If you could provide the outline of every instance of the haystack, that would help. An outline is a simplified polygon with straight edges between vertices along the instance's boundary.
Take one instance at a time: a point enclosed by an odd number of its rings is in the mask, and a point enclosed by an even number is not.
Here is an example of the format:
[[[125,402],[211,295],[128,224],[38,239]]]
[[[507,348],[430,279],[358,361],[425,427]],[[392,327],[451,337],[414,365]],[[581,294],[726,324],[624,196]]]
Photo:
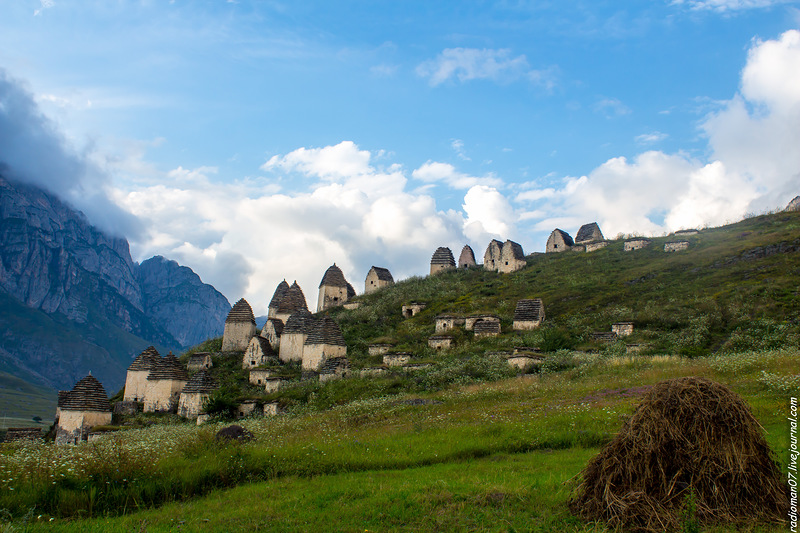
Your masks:
[[[588,520],[604,520],[611,526],[637,531],[665,531],[678,528],[685,516],[690,494],[696,504],[696,520],[703,524],[749,520],[782,521],[788,514],[787,488],[763,435],[763,429],[754,417],[745,401],[725,386],[704,378],[686,377],[660,382],[651,389],[618,434],[586,467],[579,476],[580,482],[568,504],[574,513]]]

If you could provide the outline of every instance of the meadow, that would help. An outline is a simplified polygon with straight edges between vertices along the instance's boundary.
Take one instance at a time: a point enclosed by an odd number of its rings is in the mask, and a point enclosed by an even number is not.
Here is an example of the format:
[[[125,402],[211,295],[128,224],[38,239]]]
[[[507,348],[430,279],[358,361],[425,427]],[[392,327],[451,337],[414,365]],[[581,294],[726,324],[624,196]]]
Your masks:
[[[678,356],[623,356],[571,353],[575,366],[489,382],[451,386],[437,392],[379,396],[323,410],[307,403],[275,418],[245,419],[242,424],[256,435],[249,443],[222,443],[213,438],[224,422],[197,426],[168,417],[153,426],[118,431],[77,446],[58,447],[45,443],[4,445],[0,457],[0,510],[6,531],[238,531],[605,531],[603,524],[581,522],[570,513],[566,503],[580,470],[618,430],[648,387],[660,380],[689,375],[704,376],[722,382],[746,400],[766,432],[767,439],[783,472],[786,468],[788,445],[788,402],[800,389],[797,371],[800,349],[786,349],[686,359]],[[711,526],[710,531],[784,531],[785,524],[745,524]]]
[[[472,268],[407,279],[372,294],[357,296],[360,308],[326,310],[340,325],[348,347],[352,376],[327,383],[299,380],[273,394],[249,384],[238,353],[214,353],[212,374],[221,386],[213,398],[217,406],[235,406],[243,400],[278,401],[283,412],[275,417],[238,420],[255,436],[250,442],[223,442],[214,437],[229,422],[219,420],[199,426],[173,415],[141,414],[114,422],[99,439],[75,446],[55,446],[47,442],[0,445],[0,531],[606,531],[605,524],[584,522],[571,514],[567,504],[583,467],[610,441],[653,383],[681,376],[702,376],[721,382],[746,399],[760,425],[783,473],[788,462],[788,404],[800,391],[800,300],[797,286],[800,245],[800,213],[779,213],[752,218],[687,237],[691,244],[686,252],[664,253],[664,244],[675,237],[653,238],[650,248],[624,253],[622,236],[597,252],[531,255],[525,269],[505,275]],[[479,340],[463,329],[451,330],[456,347],[439,353],[426,344],[440,313],[499,315],[503,334]],[[425,370],[396,370],[379,377],[359,378],[359,370],[383,362],[367,352],[371,343],[388,343],[414,354],[414,363],[432,363]],[[541,329],[515,332],[510,322],[517,299],[542,297],[547,316]],[[532,373],[517,374],[497,352],[520,347],[538,347],[547,357]],[[621,321],[635,322],[634,335],[611,343],[599,342],[593,334]],[[707,531],[785,531],[786,524],[703,524]],[[402,304],[422,300],[428,307],[412,318],[401,317]],[[700,531],[689,501],[682,519],[684,531]],[[215,339],[186,352],[220,352],[221,339]],[[300,378],[298,365],[277,365],[285,376]]]

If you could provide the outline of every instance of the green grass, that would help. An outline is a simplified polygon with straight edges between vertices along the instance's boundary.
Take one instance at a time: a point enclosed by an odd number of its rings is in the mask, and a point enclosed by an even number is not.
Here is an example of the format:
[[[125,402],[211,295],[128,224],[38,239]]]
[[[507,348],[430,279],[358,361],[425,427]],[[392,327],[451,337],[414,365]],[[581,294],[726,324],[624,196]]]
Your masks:
[[[0,432],[10,427],[40,427],[46,430],[52,422],[56,406],[56,391],[45,387],[33,385],[17,377],[0,371],[0,406],[6,406],[0,409]],[[33,417],[41,417],[41,422],[34,421]]]
[[[567,482],[571,473],[577,473],[594,451],[590,449],[565,450],[494,456],[483,459],[406,469],[337,474],[321,477],[292,477],[216,492],[201,500],[169,505],[157,511],[148,511],[120,518],[52,524],[41,529],[56,531],[137,531],[144,527],[148,532],[167,531],[180,527],[184,531],[458,531],[467,530],[490,531],[563,531],[565,525],[579,526],[580,522],[570,517],[562,502],[568,492]]]
[[[140,417],[129,427],[75,448],[19,444],[0,448],[0,516],[11,517],[5,528],[15,530],[46,521],[34,528],[97,531],[219,530],[464,531],[604,531],[602,525],[579,523],[567,510],[568,482],[619,428],[647,386],[672,377],[699,375],[721,381],[745,398],[763,427],[778,462],[785,468],[788,445],[787,402],[799,389],[800,294],[796,286],[800,269],[800,213],[778,213],[700,232],[686,252],[663,253],[664,236],[642,251],[622,252],[622,239],[597,252],[530,256],[527,269],[503,275],[474,268],[407,280],[360,298],[362,306],[352,311],[339,308],[328,311],[342,327],[354,369],[377,364],[367,353],[369,343],[388,342],[434,364],[429,369],[366,379],[354,377],[324,384],[305,382],[268,396],[247,383],[239,355],[216,355],[213,373],[240,399],[278,400],[289,412],[278,417],[243,421],[256,437],[250,444],[223,444],[213,439],[222,422],[198,427],[170,417]],[[469,332],[455,331],[456,348],[437,353],[426,346],[437,315],[443,312],[465,314],[490,312],[501,317],[502,335],[475,341]],[[538,374],[514,377],[506,362],[485,352],[534,345],[551,352]],[[542,297],[547,315],[544,328],[529,332],[511,331],[511,319],[517,299]],[[591,332],[608,330],[616,321],[634,321],[634,336],[608,346],[592,341]],[[428,308],[410,320],[401,317],[400,306],[411,301],[428,301]],[[647,345],[641,356],[625,357],[625,341]],[[774,531],[769,525],[739,524],[743,531]],[[219,351],[218,338],[195,351]],[[722,525],[711,531],[732,531],[734,526]]]
[[[789,393],[784,386],[797,371],[800,350],[792,349],[712,358],[576,356],[582,361],[569,370],[457,387],[416,397],[429,402],[404,403],[408,397],[394,396],[357,402],[323,411],[307,408],[271,419],[251,419],[243,422],[257,437],[251,444],[217,444],[211,435],[220,426],[171,425],[119,432],[94,443],[65,448],[47,446],[6,448],[0,458],[0,505],[17,517],[10,527],[21,528],[23,515],[31,508],[47,522],[34,529],[97,531],[166,530],[179,525],[184,530],[227,531],[247,530],[284,531],[320,530],[369,531],[603,531],[602,526],[581,523],[568,512],[566,502],[571,484],[566,484],[611,437],[641,397],[642,390],[629,390],[673,377],[698,374],[723,382],[745,398],[767,432],[767,440],[785,470],[789,428],[785,420]],[[743,524],[744,530],[775,531],[770,525]],[[764,372],[786,379],[764,379]]]
[[[613,241],[606,248],[590,253],[539,254],[528,258],[528,267],[512,274],[500,274],[477,269],[451,271],[428,277],[407,279],[369,295],[358,296],[363,305],[354,311],[340,308],[329,311],[342,328],[348,347],[348,354],[356,366],[374,364],[366,354],[368,344],[387,341],[424,359],[435,355],[427,346],[427,337],[434,333],[434,316],[445,312],[458,314],[489,313],[500,315],[503,335],[476,345],[467,334],[459,336],[454,354],[466,355],[484,349],[505,349],[518,345],[541,345],[541,332],[525,333],[511,332],[511,320],[517,299],[542,297],[546,312],[545,329],[551,327],[564,332],[581,348],[601,350],[605,347],[590,340],[593,331],[610,331],[612,322],[634,321],[637,329],[628,342],[647,344],[651,353],[677,353],[693,356],[799,344],[800,303],[796,280],[800,270],[800,213],[780,213],[751,218],[729,226],[705,229],[697,235],[686,237],[691,244],[687,252],[665,253],[662,246],[675,237],[655,237],[648,248],[632,252],[623,252],[624,239]],[[412,301],[426,301],[429,307],[411,319],[401,317],[401,306]],[[784,252],[776,251],[783,242]]]

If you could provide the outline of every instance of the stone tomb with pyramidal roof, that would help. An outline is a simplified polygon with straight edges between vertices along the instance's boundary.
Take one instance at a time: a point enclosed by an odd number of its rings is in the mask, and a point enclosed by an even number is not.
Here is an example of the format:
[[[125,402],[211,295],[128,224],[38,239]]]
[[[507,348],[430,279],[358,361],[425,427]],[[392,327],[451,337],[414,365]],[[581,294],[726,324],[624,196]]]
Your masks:
[[[574,240],[574,243],[580,245],[584,245],[588,243],[593,243],[606,240],[605,239],[596,221],[582,226],[581,226]]]
[[[428,346],[436,350],[450,349],[453,345],[453,337],[446,335],[435,335],[428,338]]]
[[[76,444],[81,441],[88,440],[89,434],[93,427],[110,424],[112,420],[112,411],[108,397],[101,383],[90,374],[77,382],[71,391],[59,391],[56,415],[56,443],[61,444],[69,443]]]
[[[256,335],[256,324],[254,315],[251,306],[243,297],[233,306],[228,315],[225,322],[222,345],[222,351],[238,351],[245,350],[253,337]]]
[[[275,351],[279,350],[280,342],[280,338],[283,332],[284,324],[282,321],[276,318],[268,318],[260,333],[260,336],[268,340],[269,344]]]
[[[462,249],[459,257],[458,264],[458,268],[469,268],[477,266],[473,249],[469,245],[465,245]]]
[[[435,317],[435,333],[439,334],[456,328],[466,323],[465,317],[451,314],[442,314]]]
[[[455,269],[456,267],[455,261],[451,250],[446,247],[439,247],[434,253],[431,259],[430,268],[430,276],[447,270]]]
[[[341,269],[335,263],[327,269],[319,285],[319,294],[318,298],[317,313],[333,307],[342,306],[350,297],[355,296],[355,292],[351,285],[347,282]]]
[[[147,377],[152,369],[160,362],[161,356],[153,346],[149,346],[135,358],[133,362],[127,369],[126,381],[124,389],[124,396],[123,401],[130,402],[143,402],[147,386]]]
[[[471,315],[465,318],[465,329],[469,331],[473,330],[475,323],[479,320],[492,321],[500,323],[500,319],[498,316],[491,314],[474,314],[476,315]]]
[[[571,249],[575,244],[571,236],[566,232],[557,228],[549,235],[546,245],[546,253],[554,253],[563,252]]]
[[[331,317],[325,316],[310,325],[304,344],[302,358],[302,369],[318,371],[327,360],[346,357],[347,351],[346,342],[338,325]]]
[[[387,268],[372,266],[367,275],[365,282],[365,294],[370,294],[380,289],[394,284],[394,280],[392,274]]]
[[[242,369],[250,369],[266,365],[272,362],[278,362],[278,354],[273,349],[268,340],[260,336],[254,336],[251,340],[243,355],[242,364]]]
[[[147,387],[144,399],[144,412],[176,412],[179,400],[179,395],[189,379],[187,371],[174,355],[170,352],[166,357],[161,358],[157,365],[149,372],[147,379]]]
[[[524,299],[518,301],[515,309],[512,327],[515,330],[530,330],[538,328],[545,317],[544,306],[541,298],[535,298],[533,299]]]
[[[286,294],[290,287],[287,281],[285,279],[277,286],[268,306],[268,317],[273,318],[277,317],[278,309],[283,298]]]
[[[521,245],[508,239],[504,244],[494,238],[489,244],[484,254],[484,262],[483,267],[485,270],[496,271],[502,273],[509,273],[521,269],[527,265]]]
[[[481,319],[474,323],[473,328],[474,336],[477,338],[492,336],[498,336],[501,332],[501,326],[499,321],[493,321]]]
[[[303,291],[295,280],[292,285],[287,289],[280,299],[276,308],[274,317],[269,317],[279,319],[286,325],[290,317],[294,314],[300,311],[308,311],[306,300]]]
[[[315,320],[311,313],[306,309],[301,309],[290,316],[283,329],[279,349],[279,357],[281,361],[285,363],[293,361],[302,361],[304,344],[310,328]]]
[[[216,382],[206,370],[200,370],[192,376],[180,392],[178,406],[178,414],[185,418],[196,419],[203,411],[203,404],[218,387]]]
[[[319,369],[319,381],[323,382],[340,379],[350,374],[349,361],[346,357],[332,357],[327,359],[326,359]]]
[[[206,370],[210,369],[213,365],[211,354],[208,352],[198,352],[190,356],[187,365],[187,370],[191,372],[202,370]]]

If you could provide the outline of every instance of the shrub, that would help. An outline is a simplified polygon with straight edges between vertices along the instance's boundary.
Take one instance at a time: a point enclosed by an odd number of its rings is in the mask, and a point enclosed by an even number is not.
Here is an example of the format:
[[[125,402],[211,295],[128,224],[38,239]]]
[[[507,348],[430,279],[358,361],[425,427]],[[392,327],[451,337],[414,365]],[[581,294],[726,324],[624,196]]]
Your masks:
[[[555,352],[564,349],[573,349],[575,344],[574,340],[569,333],[561,329],[553,328],[547,328],[542,331],[540,349],[545,352]]]
[[[238,406],[238,402],[236,398],[238,391],[228,387],[221,387],[213,392],[203,403],[203,408],[204,412],[212,416],[224,419],[232,419],[236,417]]]

